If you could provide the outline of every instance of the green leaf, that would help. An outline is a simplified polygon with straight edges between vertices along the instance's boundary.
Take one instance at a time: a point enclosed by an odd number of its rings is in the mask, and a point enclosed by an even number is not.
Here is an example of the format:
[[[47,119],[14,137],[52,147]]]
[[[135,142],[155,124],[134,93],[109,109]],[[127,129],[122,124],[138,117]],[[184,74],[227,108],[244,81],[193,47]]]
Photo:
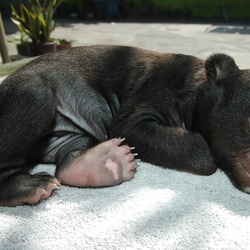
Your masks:
[[[11,13],[12,15],[11,20],[18,26],[20,31],[28,35],[33,42],[45,42],[49,41],[51,33],[55,28],[56,24],[53,19],[55,11],[61,2],[61,0],[29,0],[29,5],[28,7],[23,4],[20,4],[20,14],[18,14],[14,6],[11,4]]]

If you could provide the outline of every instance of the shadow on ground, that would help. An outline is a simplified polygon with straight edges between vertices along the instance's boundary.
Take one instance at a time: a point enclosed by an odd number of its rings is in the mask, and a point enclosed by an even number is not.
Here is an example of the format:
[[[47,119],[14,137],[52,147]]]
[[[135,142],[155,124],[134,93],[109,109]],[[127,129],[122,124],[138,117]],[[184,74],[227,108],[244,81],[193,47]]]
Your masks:
[[[242,25],[214,25],[208,29],[207,30],[206,32],[211,33],[220,33],[237,34],[243,34],[249,35],[250,33],[250,26]]]

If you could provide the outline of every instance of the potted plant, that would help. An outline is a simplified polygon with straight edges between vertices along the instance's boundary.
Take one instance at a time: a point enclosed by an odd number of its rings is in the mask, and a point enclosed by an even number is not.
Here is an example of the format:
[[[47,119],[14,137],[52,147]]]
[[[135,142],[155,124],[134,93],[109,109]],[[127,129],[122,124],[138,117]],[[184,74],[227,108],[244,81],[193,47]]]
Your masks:
[[[67,49],[72,47],[72,42],[68,40],[64,39],[60,39],[56,38],[57,39],[52,39],[54,40],[56,44],[57,50],[62,50]]]
[[[16,45],[17,51],[19,55],[24,56],[29,56],[28,48],[27,44],[30,43],[30,39],[29,38],[25,33],[21,32],[20,31],[21,36],[20,34],[20,39],[16,39],[15,41],[17,42]]]
[[[15,7],[11,4],[11,19],[14,23],[18,25],[19,30],[21,33],[21,40],[23,35],[27,35],[31,42],[24,44],[27,46],[28,50],[30,56],[35,56],[39,55],[56,50],[56,46],[55,42],[51,41],[50,37],[52,32],[56,26],[55,22],[53,18],[57,8],[61,2],[61,0],[29,0],[29,5],[25,6],[22,2],[20,5],[20,14],[16,11]]]

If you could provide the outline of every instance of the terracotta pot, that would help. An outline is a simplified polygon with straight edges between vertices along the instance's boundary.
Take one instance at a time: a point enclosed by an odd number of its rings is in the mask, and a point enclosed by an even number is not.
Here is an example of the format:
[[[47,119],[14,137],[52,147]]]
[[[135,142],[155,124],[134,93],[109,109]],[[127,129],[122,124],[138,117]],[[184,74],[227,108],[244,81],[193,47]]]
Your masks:
[[[72,43],[70,42],[66,42],[68,43],[62,43],[64,44],[57,45],[57,50],[60,50],[58,51],[68,49],[72,47]]]
[[[45,43],[30,43],[28,44],[28,48],[29,56],[36,56],[48,53],[48,52],[52,52],[56,51],[57,47],[55,42],[49,42]]]

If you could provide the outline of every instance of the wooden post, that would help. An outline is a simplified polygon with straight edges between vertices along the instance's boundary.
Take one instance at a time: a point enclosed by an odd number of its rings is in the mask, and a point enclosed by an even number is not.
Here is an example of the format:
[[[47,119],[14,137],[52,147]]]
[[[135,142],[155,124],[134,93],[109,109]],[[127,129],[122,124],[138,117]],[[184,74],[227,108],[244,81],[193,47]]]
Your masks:
[[[2,19],[1,12],[0,13],[0,51],[3,63],[5,63],[10,62],[10,58],[8,53],[7,44],[6,46],[5,32]]]

